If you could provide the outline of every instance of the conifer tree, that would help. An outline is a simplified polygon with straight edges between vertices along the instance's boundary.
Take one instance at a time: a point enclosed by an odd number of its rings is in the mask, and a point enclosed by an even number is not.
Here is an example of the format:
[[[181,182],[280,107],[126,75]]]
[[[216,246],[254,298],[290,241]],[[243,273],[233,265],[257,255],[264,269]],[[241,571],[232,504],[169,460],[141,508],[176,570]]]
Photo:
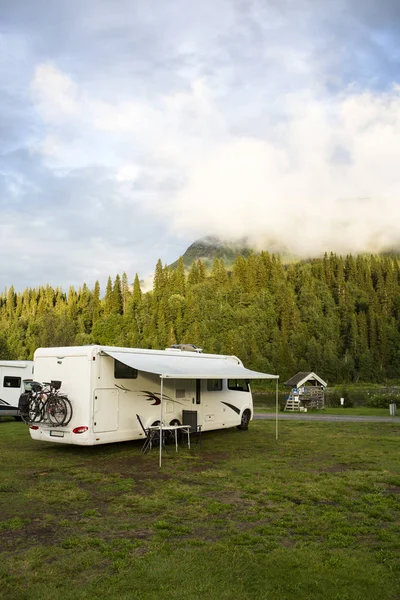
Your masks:
[[[124,272],[122,276],[121,284],[122,304],[122,311],[125,315],[129,302],[130,296],[130,292],[127,274]]]
[[[68,306],[68,314],[69,318],[73,321],[77,320],[78,313],[77,298],[77,294],[73,286],[70,286],[68,293],[67,308]],[[47,314],[48,312],[47,306],[45,310]]]
[[[142,301],[142,293],[140,284],[138,274],[136,273],[133,286],[132,299],[132,304],[133,308],[135,311],[139,309],[141,305]]]
[[[117,273],[114,283],[112,291],[111,312],[114,314],[123,314],[123,302],[122,293],[121,280],[119,275]]]
[[[205,263],[200,259],[199,258],[197,262],[198,266],[199,278],[199,283],[200,283],[206,280],[207,276],[207,269]]]
[[[82,333],[87,333],[91,332],[92,324],[91,297],[92,295],[86,283],[84,283],[78,295],[78,304],[79,320],[80,326],[79,328]]]
[[[16,295],[15,290],[13,285],[11,285],[7,293],[6,306],[7,314],[9,318],[14,318],[15,314],[16,300]]]
[[[104,315],[107,316],[112,313],[113,307],[113,287],[112,283],[111,276],[109,276],[107,282],[105,295],[104,302]]]
[[[165,291],[166,283],[164,271],[162,264],[161,259],[158,259],[155,270],[154,278],[153,283],[153,301],[156,303],[160,301]]]
[[[198,263],[197,261],[193,261],[189,271],[187,283],[191,286],[198,284],[200,280],[199,275],[199,270]]]
[[[232,285],[237,287],[243,293],[248,292],[247,279],[248,275],[247,266],[247,262],[245,258],[240,254],[238,254],[232,266]]]
[[[98,281],[96,280],[93,293],[92,302],[92,322],[93,324],[97,322],[99,320],[101,311],[100,290],[100,285]],[[111,284],[111,279],[110,282]]]
[[[176,338],[172,324],[171,324],[169,328],[168,342],[167,343],[168,347],[172,347],[171,346],[176,344],[177,342]]]
[[[222,289],[226,286],[228,281],[228,277],[223,258],[219,259],[217,257],[214,261],[211,272],[211,276],[218,288]]]
[[[182,256],[178,260],[177,265],[173,273],[172,284],[172,293],[176,293],[184,296],[186,292],[186,282],[184,262]]]

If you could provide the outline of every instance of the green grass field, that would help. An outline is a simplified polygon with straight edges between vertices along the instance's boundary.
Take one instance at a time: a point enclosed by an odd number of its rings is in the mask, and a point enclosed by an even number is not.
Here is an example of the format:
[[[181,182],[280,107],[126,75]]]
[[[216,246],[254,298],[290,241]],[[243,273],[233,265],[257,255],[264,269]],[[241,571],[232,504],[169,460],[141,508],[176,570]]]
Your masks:
[[[400,587],[399,521],[400,517],[400,478],[399,427],[397,423],[341,423],[281,422],[279,441],[275,442],[273,422],[253,422],[248,432],[225,430],[203,434],[201,444],[164,454],[163,468],[159,470],[157,451],[141,456],[139,442],[84,448],[33,442],[24,424],[11,421],[0,423],[0,597],[9,600],[105,599],[222,600],[245,599],[398,600]]]
[[[390,417],[389,409],[383,408],[376,408],[361,406],[355,407],[328,407],[318,410],[311,410],[306,413],[300,413],[295,410],[294,414],[310,415],[331,415],[354,416],[367,416]],[[257,413],[275,413],[276,409],[274,405],[264,405],[266,404],[256,402],[254,405],[254,411]],[[400,408],[398,408],[395,418],[398,418],[400,423]],[[279,410],[279,414],[285,411]],[[290,410],[286,414],[292,414]]]

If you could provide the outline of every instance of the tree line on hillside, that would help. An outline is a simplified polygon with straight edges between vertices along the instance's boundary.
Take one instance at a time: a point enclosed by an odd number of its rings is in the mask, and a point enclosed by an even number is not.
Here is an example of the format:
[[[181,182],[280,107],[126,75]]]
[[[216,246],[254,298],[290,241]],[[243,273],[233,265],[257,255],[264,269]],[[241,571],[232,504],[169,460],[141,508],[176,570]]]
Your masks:
[[[30,359],[37,347],[97,344],[149,348],[165,348],[175,343],[192,343],[202,348],[204,352],[238,355],[249,368],[265,372],[278,373],[283,381],[299,371],[315,371],[331,384],[355,381],[383,381],[400,378],[400,266],[397,257],[381,256],[338,256],[332,253],[321,258],[284,265],[279,255],[260,252],[245,257],[238,255],[231,269],[227,270],[222,259],[216,259],[209,273],[201,260],[194,262],[186,274],[182,258],[174,269],[157,262],[152,291],[143,294],[137,274],[132,285],[125,273],[109,279],[103,296],[98,281],[92,290],[85,283],[77,291],[71,286],[67,293],[50,285],[17,293],[12,286],[0,296],[0,359]]]

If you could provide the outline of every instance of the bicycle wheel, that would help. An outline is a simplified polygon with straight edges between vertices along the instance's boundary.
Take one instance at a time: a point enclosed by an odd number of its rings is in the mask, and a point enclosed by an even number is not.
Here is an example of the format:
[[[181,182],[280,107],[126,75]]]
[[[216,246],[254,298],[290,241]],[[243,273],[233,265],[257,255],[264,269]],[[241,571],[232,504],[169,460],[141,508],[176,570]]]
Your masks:
[[[73,411],[71,403],[69,399],[65,396],[58,397],[62,400],[65,405],[66,409],[66,414],[65,418],[63,422],[63,426],[64,426],[68,425],[72,417]]]
[[[51,425],[57,427],[64,426],[68,424],[72,416],[72,409],[71,405],[69,401],[66,397],[58,396],[49,396],[47,400],[45,408],[47,417]]]
[[[40,423],[43,419],[43,404],[40,397],[31,397],[28,408],[28,423]]]
[[[29,417],[29,405],[31,397],[31,396],[30,392],[24,392],[24,393],[20,395],[18,406],[19,414],[22,419],[24,423],[29,425],[30,422]]]

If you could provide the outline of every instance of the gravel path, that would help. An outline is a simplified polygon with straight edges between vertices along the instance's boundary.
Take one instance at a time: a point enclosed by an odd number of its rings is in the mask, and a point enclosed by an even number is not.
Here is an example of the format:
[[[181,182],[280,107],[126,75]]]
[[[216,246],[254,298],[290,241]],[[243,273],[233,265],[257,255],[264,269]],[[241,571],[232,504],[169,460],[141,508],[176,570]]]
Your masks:
[[[286,413],[278,412],[278,420],[314,421],[341,422],[387,422],[400,424],[400,417],[386,417],[368,416],[322,415],[298,413]],[[268,420],[275,419],[275,413],[254,413],[254,420]]]

